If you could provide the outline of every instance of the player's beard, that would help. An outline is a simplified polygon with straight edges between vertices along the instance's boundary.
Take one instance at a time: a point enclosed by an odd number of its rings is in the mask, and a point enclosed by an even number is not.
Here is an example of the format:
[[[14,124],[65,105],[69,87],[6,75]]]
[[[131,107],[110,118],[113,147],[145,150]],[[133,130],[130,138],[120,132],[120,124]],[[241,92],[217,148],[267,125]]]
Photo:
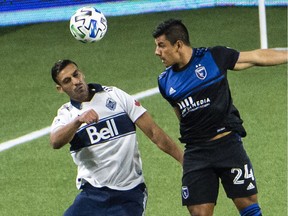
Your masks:
[[[74,96],[74,99],[77,101],[82,102],[89,101],[90,99],[90,95],[89,91],[88,86],[84,84],[81,84],[75,88],[73,92]]]

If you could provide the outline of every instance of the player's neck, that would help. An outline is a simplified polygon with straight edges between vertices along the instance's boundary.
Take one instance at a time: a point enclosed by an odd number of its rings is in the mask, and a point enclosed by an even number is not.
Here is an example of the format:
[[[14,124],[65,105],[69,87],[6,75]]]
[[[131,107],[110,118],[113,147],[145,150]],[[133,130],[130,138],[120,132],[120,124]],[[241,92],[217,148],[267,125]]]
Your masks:
[[[190,47],[185,47],[181,53],[180,56],[181,61],[179,61],[178,65],[177,63],[177,68],[178,70],[181,69],[187,65],[190,61],[192,57],[193,53],[193,49]]]

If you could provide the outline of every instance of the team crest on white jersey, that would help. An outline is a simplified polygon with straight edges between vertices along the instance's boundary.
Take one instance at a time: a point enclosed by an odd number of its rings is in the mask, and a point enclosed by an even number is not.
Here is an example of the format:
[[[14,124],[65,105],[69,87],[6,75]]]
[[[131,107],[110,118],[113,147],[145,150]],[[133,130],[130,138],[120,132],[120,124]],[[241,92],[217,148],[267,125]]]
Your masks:
[[[196,65],[195,73],[198,78],[202,80],[204,80],[206,78],[207,74],[206,68],[200,64],[198,65]]]
[[[182,196],[185,200],[186,199],[189,197],[189,191],[187,186],[182,186]]]
[[[108,98],[106,101],[106,107],[113,111],[116,109],[116,101],[111,98]]]

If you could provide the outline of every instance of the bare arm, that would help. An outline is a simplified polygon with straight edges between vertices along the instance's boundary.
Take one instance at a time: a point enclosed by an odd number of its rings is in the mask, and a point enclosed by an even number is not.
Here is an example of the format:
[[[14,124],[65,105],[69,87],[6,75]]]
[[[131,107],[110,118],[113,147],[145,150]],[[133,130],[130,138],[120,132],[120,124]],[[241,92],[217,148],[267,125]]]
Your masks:
[[[71,122],[55,131],[50,133],[50,142],[51,146],[55,149],[59,149],[61,148],[72,140],[79,127],[84,123],[90,124],[91,123],[96,122],[100,119],[99,118],[98,114],[92,109],[85,112],[76,118]]]
[[[255,50],[242,52],[240,52],[239,58],[233,70],[241,70],[246,69],[253,66],[272,66],[287,63],[288,58],[288,54],[287,51],[270,49],[259,49]]]
[[[145,112],[142,116],[137,119],[136,124],[152,142],[153,142],[163,151],[171,156],[182,164],[183,164],[183,152],[180,148],[163,130],[154,122],[152,118],[148,112]]]

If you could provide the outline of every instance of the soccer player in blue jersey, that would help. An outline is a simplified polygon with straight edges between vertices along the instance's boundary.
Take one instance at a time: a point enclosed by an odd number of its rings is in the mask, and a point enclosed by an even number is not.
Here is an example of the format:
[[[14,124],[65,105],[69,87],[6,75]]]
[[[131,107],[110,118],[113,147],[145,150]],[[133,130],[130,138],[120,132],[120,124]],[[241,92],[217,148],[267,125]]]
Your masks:
[[[136,132],[136,126],[142,130],[160,149],[170,155],[182,164],[183,160],[183,152],[157,124],[156,124],[143,106],[131,96],[118,88],[103,86],[95,83],[87,84],[84,78],[84,74],[78,67],[76,63],[70,60],[60,60],[54,64],[51,71],[52,77],[56,84],[58,91],[67,93],[71,101],[61,107],[51,126],[50,142],[54,149],[60,149],[68,143],[70,143],[70,152],[74,162],[78,167],[78,172],[76,180],[76,186],[81,191],[73,203],[64,214],[64,216],[143,216],[145,212],[145,208],[147,199],[147,193],[142,172],[142,164],[138,147]]]
[[[170,19],[159,24],[153,32],[156,46],[155,53],[162,61],[166,69],[158,78],[158,82],[160,93],[173,107],[180,122],[180,141],[185,144],[182,185],[182,202],[193,216],[212,216],[217,199],[220,179],[228,197],[231,198],[242,216],[258,216],[262,215],[257,198],[257,187],[251,162],[244,149],[241,138],[246,136],[246,132],[242,124],[242,120],[237,109],[233,104],[227,78],[227,70],[242,70],[254,66],[269,66],[287,63],[287,51],[277,51],[270,49],[241,52],[222,46],[203,48],[192,48],[190,43],[188,30],[181,20]]]

